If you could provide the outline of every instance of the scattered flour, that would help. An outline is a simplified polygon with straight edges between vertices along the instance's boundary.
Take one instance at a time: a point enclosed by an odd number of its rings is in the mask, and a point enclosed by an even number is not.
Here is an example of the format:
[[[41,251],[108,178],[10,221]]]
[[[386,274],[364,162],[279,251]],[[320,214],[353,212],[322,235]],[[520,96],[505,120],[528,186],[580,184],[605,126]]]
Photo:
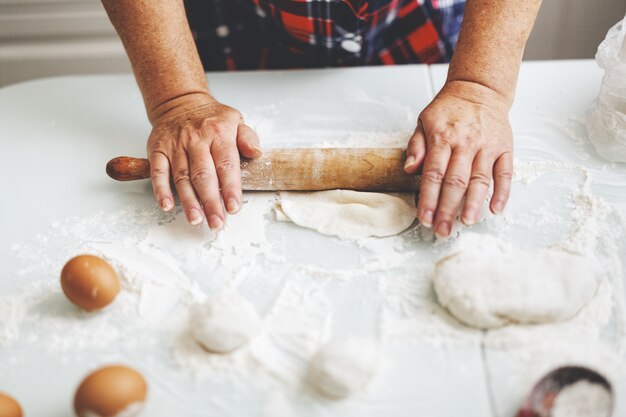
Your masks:
[[[351,329],[336,324],[349,304],[368,314],[348,314],[350,326],[361,327],[380,342],[380,353],[383,357],[389,344],[429,344],[444,349],[451,346],[475,349],[482,344],[490,367],[511,376],[498,387],[522,395],[542,373],[568,362],[586,364],[608,374],[621,372],[624,352],[624,298],[622,261],[626,214],[623,174],[608,165],[581,165],[545,158],[540,161],[517,161],[511,206],[505,216],[488,216],[471,230],[515,243],[563,250],[596,260],[602,278],[593,299],[574,318],[557,323],[507,326],[484,332],[460,324],[436,300],[429,277],[435,260],[450,248],[446,241],[434,246],[432,232],[415,224],[398,236],[347,241],[326,238],[273,221],[272,210],[278,197],[272,193],[246,193],[240,214],[230,217],[224,230],[216,235],[205,228],[189,227],[180,208],[171,214],[140,206],[59,221],[30,240],[14,244],[10,256],[17,266],[0,297],[0,351],[8,359],[0,362],[0,373],[28,360],[27,348],[53,352],[71,361],[79,352],[106,356],[112,350],[159,356],[152,363],[162,363],[163,356],[171,359],[173,380],[182,380],[191,375],[205,381],[239,380],[237,402],[254,386],[267,393],[276,387],[264,408],[267,415],[291,415],[292,402],[281,394],[297,395],[315,355],[334,334],[349,334]],[[353,101],[364,104],[361,129],[354,131],[341,130],[342,121],[300,116],[317,113],[307,100],[281,102],[246,114],[246,122],[255,128],[268,146],[404,146],[415,126],[414,110],[390,101],[368,99],[358,96]],[[228,355],[209,354],[195,342],[190,327],[190,308],[220,293],[236,294],[250,301],[263,319],[263,328],[252,341]],[[109,259],[120,274],[123,289],[111,308],[95,314],[81,312],[64,299],[58,282],[61,265],[77,253],[93,253]],[[232,414],[233,404],[217,396],[212,402],[224,415]],[[339,119],[343,113],[341,106],[330,100],[322,106]],[[282,113],[298,115],[291,124],[279,125],[273,122]],[[525,208],[519,193],[542,197]],[[514,415],[505,407],[497,406],[496,415]],[[381,111],[390,122],[379,127]],[[365,298],[364,282],[374,283]],[[299,259],[288,249],[299,245]],[[460,226],[453,237],[467,232]],[[606,200],[611,193],[617,203]],[[553,228],[560,233],[542,233]],[[335,255],[336,264],[327,263]]]
[[[586,357],[607,358],[596,348],[574,348],[582,340],[600,347],[606,327],[614,334],[608,342],[619,346],[624,325],[619,320],[622,302],[617,289],[622,275],[618,248],[609,244],[619,238],[620,228],[611,226],[613,206],[591,192],[591,173],[545,162],[544,166],[519,164],[518,178],[526,178],[529,188],[544,175],[566,171],[580,174],[582,183],[572,189],[568,217],[551,213],[538,219],[548,225],[565,222],[568,230],[552,244],[555,248],[573,250],[585,256],[595,256],[607,273],[591,303],[570,321],[543,325],[509,326],[485,333],[462,326],[435,301],[429,279],[433,260],[447,250],[446,243],[434,247],[423,229],[416,225],[400,235],[386,238],[365,238],[351,244],[359,253],[355,269],[326,269],[323,264],[297,265],[285,258],[283,248],[270,240],[285,227],[272,221],[272,211],[278,197],[271,193],[246,194],[241,213],[228,219],[226,229],[216,236],[206,229],[188,226],[180,209],[169,214],[146,208],[129,208],[107,214],[101,213],[60,222],[32,242],[15,245],[13,251],[24,267],[17,272],[27,284],[12,294],[0,296],[0,346],[35,345],[67,355],[74,351],[105,349],[113,345],[127,348],[168,346],[175,364],[201,379],[230,375],[248,376],[259,371],[288,387],[298,386],[306,377],[310,362],[329,337],[329,325],[336,309],[325,287],[337,281],[352,289],[366,275],[377,276],[379,304],[377,335],[383,343],[426,343],[442,346],[481,344],[519,359],[518,375],[545,357],[545,370],[569,357],[580,362]],[[263,330],[250,344],[229,355],[210,355],[195,342],[188,326],[190,308],[218,292],[234,292],[252,300],[264,319]],[[58,287],[58,273],[65,259],[84,252],[102,255],[109,259],[120,273],[123,289],[112,309],[95,314],[83,313],[66,303]],[[496,219],[488,218],[476,228],[489,233]],[[533,224],[523,223],[517,227],[533,232]],[[590,364],[600,369],[604,359]]]
[[[243,113],[246,123],[254,129],[263,140],[264,146],[275,147],[281,146],[300,147],[405,147],[414,129],[417,118],[416,109],[407,106],[391,98],[373,97],[362,91],[354,94],[347,103],[330,99],[322,100],[298,99],[282,100],[269,105],[255,108]],[[354,121],[355,112],[359,119],[356,127]],[[352,112],[346,112],[346,108],[351,108]],[[352,123],[346,123],[346,119],[352,120]]]

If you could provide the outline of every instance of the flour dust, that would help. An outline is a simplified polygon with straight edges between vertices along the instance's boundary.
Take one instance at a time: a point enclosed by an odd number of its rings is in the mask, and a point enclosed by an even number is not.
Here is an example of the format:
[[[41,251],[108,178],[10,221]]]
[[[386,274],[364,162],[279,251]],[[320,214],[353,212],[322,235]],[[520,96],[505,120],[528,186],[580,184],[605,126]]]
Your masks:
[[[547,325],[512,325],[484,333],[461,325],[439,305],[431,287],[433,261],[448,249],[449,241],[435,243],[431,232],[415,223],[397,236],[342,240],[275,220],[273,210],[278,195],[271,193],[245,193],[241,213],[228,217],[225,229],[216,235],[205,227],[189,227],[179,206],[170,214],[151,207],[133,207],[61,220],[27,241],[16,243],[10,252],[21,267],[11,273],[11,290],[0,296],[0,349],[12,358],[0,364],[0,372],[29,359],[19,353],[24,346],[51,352],[70,361],[77,354],[123,351],[152,363],[161,363],[174,380],[230,383],[240,395],[251,392],[265,393],[261,409],[288,414],[303,391],[302,383],[310,362],[320,347],[337,338],[366,336],[377,340],[385,361],[400,361],[404,358],[385,355],[399,345],[421,345],[475,349],[482,344],[487,350],[488,365],[507,370],[516,402],[521,400],[521,390],[530,387],[539,374],[564,361],[584,361],[610,374],[618,371],[624,356],[624,298],[622,261],[624,257],[626,212],[623,176],[610,165],[591,167],[545,155],[541,158],[517,160],[511,202],[505,216],[485,215],[483,221],[472,228],[473,232],[495,235],[524,248],[552,247],[591,257],[601,268],[603,282],[590,304],[571,320]],[[391,101],[366,101],[362,130],[349,132],[338,128],[341,120],[323,120],[312,115],[299,126],[276,126],[275,113],[297,109],[304,103],[280,103],[248,112],[245,119],[273,146],[404,146],[414,127],[414,112]],[[252,303],[263,321],[262,329],[247,345],[229,355],[208,354],[191,337],[189,309],[218,293],[234,293]],[[65,261],[78,253],[93,253],[109,259],[121,276],[122,292],[110,307],[99,313],[82,313],[63,298],[58,276]],[[366,114],[383,111],[391,120],[383,129]],[[210,403],[226,414],[236,406],[215,396]],[[170,385],[172,401],[184,402],[182,393]],[[466,229],[457,227],[453,236],[461,235]],[[508,406],[498,406],[503,415]]]

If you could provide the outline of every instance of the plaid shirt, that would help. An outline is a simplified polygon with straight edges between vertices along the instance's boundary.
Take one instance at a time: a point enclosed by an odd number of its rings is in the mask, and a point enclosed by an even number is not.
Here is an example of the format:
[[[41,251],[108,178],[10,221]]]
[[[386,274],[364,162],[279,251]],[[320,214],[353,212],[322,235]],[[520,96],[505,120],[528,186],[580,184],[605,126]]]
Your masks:
[[[458,37],[464,9],[465,0],[184,0],[188,18],[205,70],[226,70],[280,68],[294,68],[446,62],[450,60]]]

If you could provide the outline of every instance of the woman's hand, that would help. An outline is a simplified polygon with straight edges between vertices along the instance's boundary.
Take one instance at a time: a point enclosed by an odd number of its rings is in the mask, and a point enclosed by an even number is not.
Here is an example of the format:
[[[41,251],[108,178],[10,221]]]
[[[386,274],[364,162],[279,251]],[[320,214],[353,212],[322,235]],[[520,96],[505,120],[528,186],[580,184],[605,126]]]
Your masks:
[[[513,141],[508,116],[510,101],[495,91],[483,85],[465,81],[449,81],[419,116],[417,128],[407,146],[407,157],[405,168],[406,173],[416,173],[419,167],[423,165],[418,204],[418,218],[423,225],[434,228],[435,234],[440,237],[449,237],[453,221],[460,212],[463,224],[470,225],[479,221],[480,209],[487,195],[492,178],[494,182],[494,190],[490,205],[491,211],[495,214],[502,213],[510,193],[513,165]]]
[[[261,156],[258,137],[252,129],[244,124],[241,114],[237,110],[219,103],[209,95],[204,93],[192,93],[172,100],[159,106],[155,114],[150,116],[153,126],[147,145],[148,158],[150,162],[152,185],[156,199],[163,210],[170,211],[174,206],[174,199],[170,183],[171,176],[188,221],[193,225],[199,225],[206,218],[211,229],[218,230],[223,227],[225,219],[224,205],[228,213],[236,213],[242,204],[240,169],[240,154],[248,158],[257,158]]]

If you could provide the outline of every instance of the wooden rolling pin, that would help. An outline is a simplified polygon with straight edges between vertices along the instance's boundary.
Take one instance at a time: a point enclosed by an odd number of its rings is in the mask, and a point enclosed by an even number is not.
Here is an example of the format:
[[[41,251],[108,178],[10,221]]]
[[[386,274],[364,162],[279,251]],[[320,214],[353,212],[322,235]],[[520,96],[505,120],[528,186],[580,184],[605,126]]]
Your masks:
[[[244,191],[310,191],[336,189],[346,189],[364,191],[415,191],[419,188],[416,175],[409,175],[404,172],[405,150],[398,148],[287,148],[283,149],[267,149],[259,159],[242,159],[241,164],[242,187]],[[121,181],[128,181],[150,178],[149,160],[129,157],[118,157],[107,163],[106,172],[111,178]]]

